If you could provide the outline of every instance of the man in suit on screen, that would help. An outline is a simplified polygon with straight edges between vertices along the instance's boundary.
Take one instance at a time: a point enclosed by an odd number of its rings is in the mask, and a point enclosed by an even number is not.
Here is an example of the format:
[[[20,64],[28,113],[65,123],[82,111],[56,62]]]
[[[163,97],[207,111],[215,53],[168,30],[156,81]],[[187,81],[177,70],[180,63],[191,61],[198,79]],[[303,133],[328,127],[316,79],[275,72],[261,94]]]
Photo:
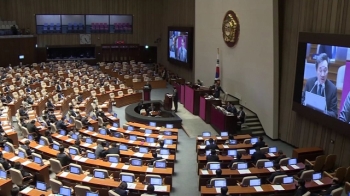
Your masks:
[[[178,54],[177,52],[178,57],[177,59],[184,62],[187,62],[187,49],[185,47],[185,41],[183,37],[181,41],[181,46],[178,50]]]
[[[305,94],[308,92],[315,94],[319,96],[325,97],[326,104],[325,106],[324,113],[328,115],[333,117],[337,117],[337,91],[336,87],[331,81],[327,79],[328,73],[329,63],[329,59],[326,53],[322,53],[317,56],[316,61],[316,72],[317,76],[308,79],[305,86],[304,93],[302,100],[302,104],[306,104],[306,98]]]
[[[345,100],[344,99],[344,103],[340,113],[339,114],[339,118],[340,120],[345,122],[349,124],[350,124],[350,92],[349,92]]]

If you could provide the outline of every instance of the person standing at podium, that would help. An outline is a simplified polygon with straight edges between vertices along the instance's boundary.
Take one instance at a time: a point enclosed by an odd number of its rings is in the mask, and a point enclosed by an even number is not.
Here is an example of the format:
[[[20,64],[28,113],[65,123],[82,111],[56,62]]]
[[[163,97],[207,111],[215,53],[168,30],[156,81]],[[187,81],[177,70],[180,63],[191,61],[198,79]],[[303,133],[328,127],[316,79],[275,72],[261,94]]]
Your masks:
[[[216,98],[220,98],[220,92],[224,93],[225,95],[225,93],[218,82],[216,82],[213,86],[212,85],[210,89],[214,91],[213,94],[214,97]]]
[[[149,82],[148,80],[144,86],[147,87],[151,90],[152,90],[152,87],[150,83]]]
[[[178,108],[178,93],[176,88],[174,88],[173,92],[173,96],[172,96],[175,109],[175,112],[177,112]]]

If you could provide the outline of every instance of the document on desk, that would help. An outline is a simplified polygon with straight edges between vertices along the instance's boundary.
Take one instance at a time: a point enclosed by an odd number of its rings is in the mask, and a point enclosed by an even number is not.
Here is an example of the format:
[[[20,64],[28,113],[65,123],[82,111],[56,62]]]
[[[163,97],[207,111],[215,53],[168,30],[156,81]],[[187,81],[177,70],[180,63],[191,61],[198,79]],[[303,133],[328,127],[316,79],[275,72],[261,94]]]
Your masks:
[[[276,171],[272,168],[267,168],[270,172],[274,172]]]
[[[142,153],[134,153],[133,155],[137,157],[143,157],[145,155]]]
[[[273,189],[276,190],[286,190],[280,185],[272,185]]]
[[[199,148],[201,149],[205,149],[205,146],[203,145],[204,146],[200,145]]]
[[[216,170],[209,170],[213,173],[212,174],[216,175]]]
[[[39,149],[44,146],[41,145],[37,145],[35,148],[35,149]]]
[[[274,157],[276,155],[273,153],[268,153],[269,156]]]
[[[26,194],[27,194],[32,190],[34,189],[30,187],[28,187],[24,189],[20,192]]]
[[[129,130],[125,130],[125,133],[130,133],[132,131]]]
[[[28,160],[22,163],[21,164],[25,166],[31,163],[32,162]]]
[[[87,143],[83,143],[85,144],[82,144],[82,146],[87,147],[91,145],[92,144]]]
[[[134,183],[127,183],[127,188],[130,189],[135,189],[136,188],[136,184]]]
[[[224,148],[229,148],[229,146],[227,145],[223,145]]]
[[[9,133],[12,132],[12,129],[4,131],[5,133]]]
[[[214,188],[216,189],[216,193],[221,193],[221,188]]]
[[[19,141],[22,143],[24,143],[27,139],[28,138],[25,138]]]
[[[201,173],[204,175],[208,175],[209,174],[208,170],[201,170]]]
[[[73,139],[71,138],[68,139],[64,141],[69,142],[73,141]]]
[[[85,162],[89,159],[84,157],[82,158],[80,158],[79,161],[84,162]]]
[[[93,177],[86,176],[83,180],[85,182],[89,182]]]
[[[154,186],[155,190],[155,191],[162,192],[166,192],[167,190],[167,186]]]
[[[151,135],[149,134],[144,134],[144,136],[148,137],[149,136]]]
[[[168,159],[169,157],[169,155],[162,155],[160,156],[164,159]]]
[[[158,144],[154,143],[149,143],[149,146],[156,146]]]
[[[285,170],[289,170],[289,168],[285,166],[281,166],[282,169]]]
[[[262,186],[256,186],[254,187],[257,192],[262,192],[264,190],[260,187]]]
[[[57,135],[54,137],[59,138],[63,137],[61,136],[63,135]]]
[[[203,137],[197,137],[198,140],[203,140]]]
[[[295,169],[298,169],[301,168],[296,165],[291,165],[291,167]]]
[[[93,133],[92,136],[97,136],[99,134],[97,133]]]
[[[149,166],[146,170],[146,172],[153,172],[153,168],[149,168]]]
[[[21,157],[15,156],[13,157],[10,159],[8,159],[12,162],[14,162],[20,158]]]
[[[60,177],[65,177],[70,173],[68,172],[62,172],[60,175]]]
[[[118,163],[111,163],[110,167],[115,168],[117,167]]]
[[[108,129],[115,131],[118,129],[115,127],[111,127]]]
[[[89,131],[90,130],[85,130],[84,133],[88,133]]]
[[[251,173],[249,169],[245,169],[243,170],[239,170],[237,171],[241,174],[250,174]]]
[[[76,156],[75,155],[74,160],[78,160],[83,157],[80,156]]]
[[[129,167],[129,165],[124,165],[121,169],[127,170]]]
[[[217,140],[221,140],[223,138],[221,137],[216,137]]]
[[[314,180],[315,183],[319,185],[323,185],[324,183],[319,180]]]
[[[159,139],[163,138],[163,135],[158,135],[157,139],[158,138]]]
[[[162,128],[160,127],[156,127],[156,130],[160,130]]]
[[[128,143],[134,143],[134,141],[133,140],[129,140]]]
[[[163,147],[166,148],[169,146],[166,144],[164,144]]]

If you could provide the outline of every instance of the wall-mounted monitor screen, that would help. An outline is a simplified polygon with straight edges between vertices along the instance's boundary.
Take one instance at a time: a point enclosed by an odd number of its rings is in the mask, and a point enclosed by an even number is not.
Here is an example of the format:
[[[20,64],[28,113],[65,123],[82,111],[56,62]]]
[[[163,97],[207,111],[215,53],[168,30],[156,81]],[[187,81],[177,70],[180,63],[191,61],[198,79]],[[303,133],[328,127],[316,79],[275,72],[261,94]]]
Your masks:
[[[176,64],[189,65],[190,67],[192,63],[193,33],[193,28],[181,27],[169,27],[168,30],[168,37],[169,41],[168,46],[168,58],[169,62]]]
[[[86,33],[108,33],[109,31],[109,15],[86,15]]]
[[[62,33],[84,33],[85,31],[85,15],[61,15],[62,23]]]
[[[56,33],[61,33],[61,15],[36,15],[36,28],[37,34],[41,34]]]
[[[132,22],[133,18],[131,15],[110,15],[110,33],[132,33],[133,21]]]

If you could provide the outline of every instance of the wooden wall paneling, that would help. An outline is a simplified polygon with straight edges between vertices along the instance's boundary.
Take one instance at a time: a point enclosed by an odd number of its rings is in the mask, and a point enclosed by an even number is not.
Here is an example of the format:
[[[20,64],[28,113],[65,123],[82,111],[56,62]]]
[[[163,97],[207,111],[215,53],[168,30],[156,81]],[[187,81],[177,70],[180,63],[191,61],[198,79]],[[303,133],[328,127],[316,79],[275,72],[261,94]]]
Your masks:
[[[296,147],[317,146],[324,148],[326,154],[337,154],[337,161],[338,165],[348,166],[350,162],[350,154],[348,150],[350,147],[350,134],[345,136],[333,131],[330,129],[317,124],[303,117],[297,115],[292,109],[295,70],[296,66],[297,50],[297,42],[299,32],[310,32],[346,34],[350,33],[350,4],[348,0],[294,0],[292,1],[284,0],[283,26],[281,34],[282,38],[281,51],[280,80],[280,96],[279,119],[279,133],[280,139]],[[333,145],[331,140],[335,141]]]

